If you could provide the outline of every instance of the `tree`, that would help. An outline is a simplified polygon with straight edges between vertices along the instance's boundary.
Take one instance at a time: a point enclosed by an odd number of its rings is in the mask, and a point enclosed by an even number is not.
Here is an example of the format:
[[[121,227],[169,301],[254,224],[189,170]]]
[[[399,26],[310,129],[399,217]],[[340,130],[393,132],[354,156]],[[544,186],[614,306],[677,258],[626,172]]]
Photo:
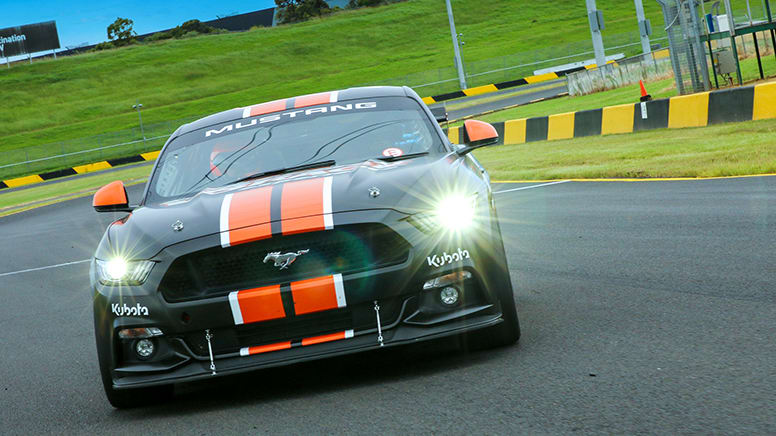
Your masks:
[[[107,34],[109,41],[110,39],[115,46],[123,46],[131,44],[134,42],[134,37],[136,34],[133,29],[133,22],[131,19],[123,18],[117,18],[114,22],[107,27]]]
[[[277,15],[278,21],[282,24],[304,21],[314,17],[320,17],[333,11],[325,0],[275,0],[276,5],[278,10]]]

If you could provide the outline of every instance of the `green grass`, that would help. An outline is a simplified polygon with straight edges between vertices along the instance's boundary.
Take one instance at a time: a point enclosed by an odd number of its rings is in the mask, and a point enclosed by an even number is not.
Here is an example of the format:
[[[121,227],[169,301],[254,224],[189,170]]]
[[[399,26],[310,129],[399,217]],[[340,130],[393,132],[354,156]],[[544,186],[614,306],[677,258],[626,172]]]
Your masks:
[[[348,11],[297,25],[169,41],[37,62],[32,65],[18,64],[9,70],[0,70],[0,87],[3,91],[3,103],[0,107],[0,151],[88,136],[137,126],[137,115],[130,107],[138,100],[144,104],[143,119],[149,124],[191,116],[198,116],[267,100],[373,82],[437,68],[451,67],[452,51],[445,7],[437,0],[412,0],[383,7]],[[542,48],[552,53],[552,46],[590,38],[584,3],[575,0],[534,2],[530,8],[513,0],[453,0],[458,30],[466,35],[465,58],[469,62]],[[606,11],[606,34],[636,31],[633,4],[620,0],[598,0],[598,7]],[[654,23],[663,22],[657,2],[645,2],[647,13]]]
[[[665,129],[621,135],[596,136],[569,140],[534,142],[518,145],[487,147],[474,152],[476,156],[488,170],[493,180],[538,180],[584,178],[709,177],[776,173],[776,147],[772,147],[776,136],[776,120],[762,120],[711,126],[703,128]]]
[[[759,71],[756,57],[750,57],[740,61],[743,79],[745,84],[753,81],[760,80]],[[776,59],[772,53],[768,55],[761,55],[761,58],[764,75],[766,78],[776,76]],[[712,86],[714,86],[713,72],[710,72],[711,77],[710,78]],[[751,46],[751,39],[746,40],[749,41]],[[721,82],[719,86],[723,86]],[[734,81],[736,80],[734,76]]]
[[[579,97],[565,97],[497,112],[477,118],[487,121],[493,122],[595,108],[638,101],[639,89],[638,85],[631,85],[622,88]],[[158,150],[164,144],[164,139],[157,139],[146,143],[140,142],[131,145],[70,156],[51,161],[36,162],[22,166],[0,169],[0,179],[4,179],[51,170],[53,163],[57,169],[85,163],[126,156],[152,150]],[[74,141],[63,142],[55,149],[62,154],[119,142],[125,139],[141,139],[140,130],[135,130],[130,138],[121,138],[108,134],[97,137],[80,138]],[[492,97],[484,96],[480,99],[449,104],[448,110],[460,109],[472,105],[551,88],[558,85],[549,85],[527,90],[518,89],[507,94]],[[6,150],[3,159],[11,162],[28,160],[51,155],[51,150],[39,148],[35,150]],[[648,91],[656,98],[665,98],[676,95],[673,79],[666,79],[646,84]],[[742,60],[742,69],[746,81],[759,79],[756,58]],[[147,137],[161,135],[175,129],[175,125],[170,123],[162,123],[145,127]],[[763,59],[765,74],[776,74],[776,61],[770,56]]]
[[[487,147],[473,152],[486,168],[494,181],[521,180],[548,180],[578,178],[633,178],[710,177],[776,173],[776,149],[772,146],[776,131],[776,120],[763,120],[712,126],[704,128],[666,129],[622,135],[609,135],[558,141],[533,142],[528,144]],[[46,184],[19,191],[0,193],[0,216],[90,194],[100,187],[114,180],[129,182],[143,182],[148,176],[151,166],[144,166],[51,184]]]
[[[90,195],[102,186],[115,180],[121,180],[127,183],[132,183],[146,180],[151,170],[151,165],[130,168],[113,172],[98,174],[86,177],[77,178],[57,183],[44,184],[17,191],[7,192],[0,192],[0,216],[25,210],[69,199]],[[131,203],[140,199],[130,198]]]

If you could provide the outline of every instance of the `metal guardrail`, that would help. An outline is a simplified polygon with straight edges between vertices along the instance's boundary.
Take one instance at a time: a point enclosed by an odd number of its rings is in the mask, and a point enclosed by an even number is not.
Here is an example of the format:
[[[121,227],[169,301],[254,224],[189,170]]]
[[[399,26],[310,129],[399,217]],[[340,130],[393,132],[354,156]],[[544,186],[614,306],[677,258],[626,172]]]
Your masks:
[[[85,150],[78,151],[64,154],[40,158],[16,163],[8,164],[0,166],[0,169],[40,162],[72,156],[104,150],[121,146],[135,144],[154,140],[169,137],[169,135],[163,135],[155,137],[121,143]]]
[[[0,180],[9,179],[30,174],[38,174],[54,170],[82,165],[109,159],[113,159],[160,149],[171,133],[181,125],[201,117],[193,116],[159,123],[145,124],[145,140],[139,128],[128,129],[68,140],[8,150],[0,152]]]

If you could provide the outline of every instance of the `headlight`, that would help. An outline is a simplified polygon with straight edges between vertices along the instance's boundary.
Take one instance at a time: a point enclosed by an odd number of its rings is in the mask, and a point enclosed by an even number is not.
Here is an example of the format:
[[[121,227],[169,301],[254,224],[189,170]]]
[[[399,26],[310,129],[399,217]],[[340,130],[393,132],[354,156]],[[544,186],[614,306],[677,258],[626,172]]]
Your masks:
[[[106,260],[96,259],[96,270],[100,283],[104,285],[139,285],[145,282],[155,262],[145,260],[141,261],[128,261],[119,257]]]
[[[454,231],[461,231],[466,229],[471,226],[475,218],[477,195],[468,195],[454,194],[443,198],[437,205],[435,213],[438,223],[447,230]]]

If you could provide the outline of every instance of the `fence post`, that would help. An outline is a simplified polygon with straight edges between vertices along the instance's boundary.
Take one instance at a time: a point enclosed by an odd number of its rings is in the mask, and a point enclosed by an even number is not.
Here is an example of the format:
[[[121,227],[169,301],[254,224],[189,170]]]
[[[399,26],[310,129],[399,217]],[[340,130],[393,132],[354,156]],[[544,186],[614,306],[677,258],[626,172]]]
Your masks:
[[[65,154],[65,151],[64,142],[60,142],[61,155],[62,159],[62,163],[63,167],[67,167],[67,162]]]
[[[27,172],[30,172],[31,170],[29,159],[29,157],[28,148],[25,148],[25,160],[27,168]]]

